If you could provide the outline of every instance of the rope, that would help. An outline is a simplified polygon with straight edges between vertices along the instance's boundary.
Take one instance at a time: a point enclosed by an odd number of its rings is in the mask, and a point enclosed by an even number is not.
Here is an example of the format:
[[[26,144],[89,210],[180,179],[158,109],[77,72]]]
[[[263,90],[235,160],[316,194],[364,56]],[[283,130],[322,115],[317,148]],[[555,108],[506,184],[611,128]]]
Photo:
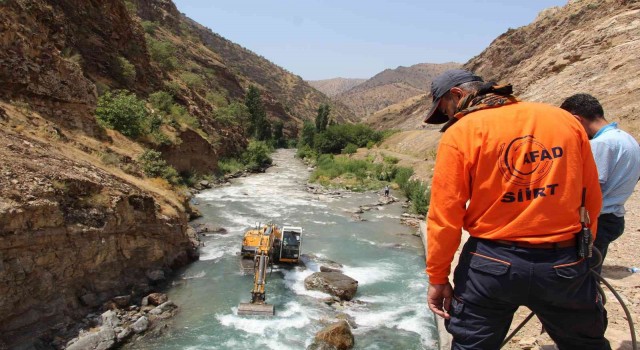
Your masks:
[[[619,294],[614,289],[608,281],[607,281],[601,276],[592,268],[591,271],[596,277],[606,285],[616,298],[620,304],[624,311],[628,321],[631,334],[632,346],[632,350],[638,350],[637,343],[636,334],[634,324],[629,310]],[[599,265],[602,264],[602,254],[598,249],[594,247],[594,251],[597,252],[600,262],[597,266],[601,266]]]
[[[626,305],[619,294],[614,289],[612,285],[596,272],[596,268],[602,265],[603,261],[601,252],[594,246],[593,251],[597,253],[599,262],[593,266],[590,267],[590,272],[606,285],[621,305],[624,311],[628,321],[631,334],[632,346],[632,350],[638,350],[634,324],[630,313]],[[501,345],[500,348],[504,347],[517,333],[521,329],[524,327],[527,322],[532,319],[535,313],[531,312],[505,339]],[[603,300],[603,306],[606,302],[606,298],[604,292],[601,287],[597,285],[598,290]]]

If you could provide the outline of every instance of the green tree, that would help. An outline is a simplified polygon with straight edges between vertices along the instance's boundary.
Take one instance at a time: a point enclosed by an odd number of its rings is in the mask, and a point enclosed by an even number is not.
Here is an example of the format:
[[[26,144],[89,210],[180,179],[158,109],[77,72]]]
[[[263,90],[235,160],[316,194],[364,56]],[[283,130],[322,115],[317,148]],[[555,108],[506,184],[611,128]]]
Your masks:
[[[245,97],[245,104],[248,109],[250,119],[248,131],[249,135],[260,141],[270,139],[271,137],[271,126],[266,116],[266,112],[262,101],[260,92],[256,86],[252,85],[249,88]]]
[[[227,106],[218,108],[214,113],[214,119],[223,124],[228,125],[239,125],[246,129],[249,122],[250,117],[248,109],[246,105],[240,102],[235,101]]]
[[[162,68],[169,71],[174,70],[178,66],[178,62],[175,56],[175,48],[170,42],[164,41],[156,40],[147,35],[146,37],[147,41],[148,50],[151,57],[153,61],[157,62]]]
[[[100,124],[104,126],[118,131],[127,137],[136,138],[145,132],[144,126],[148,117],[148,112],[143,101],[137,98],[136,95],[125,90],[121,90],[114,92],[107,92],[98,99],[96,111],[96,116]]]
[[[173,104],[173,96],[165,91],[158,91],[149,95],[149,101],[154,108],[161,112],[165,114],[171,114],[171,108]]]
[[[351,155],[356,153],[358,148],[355,144],[351,143],[349,143],[343,148],[342,153],[342,154],[346,154],[350,156]]]
[[[348,143],[352,143],[359,147],[365,147],[369,141],[377,142],[382,140],[382,133],[374,130],[363,124],[338,124],[327,127],[325,131],[320,132],[315,135],[313,146],[318,153],[328,153],[339,154]]]
[[[330,107],[328,104],[321,104],[318,109],[317,115],[315,121],[316,131],[321,132],[325,130],[326,130],[329,121]]]
[[[158,177],[163,178],[173,184],[177,184],[179,181],[179,176],[176,170],[172,167],[162,158],[162,154],[160,152],[152,150],[146,150],[138,159],[139,162],[146,176],[151,177]]]
[[[284,137],[284,123],[280,120],[276,120],[273,125],[273,139],[276,147],[280,148],[285,147],[286,147],[286,141]]]
[[[301,147],[306,145],[307,146],[313,147],[314,145],[315,128],[314,124],[309,121],[304,121],[302,130],[300,138],[299,146]]]
[[[125,83],[129,85],[135,82],[136,76],[136,70],[135,66],[128,61],[125,57],[119,56],[117,59],[118,64],[118,68],[120,75]]]
[[[256,125],[256,131],[255,138],[260,141],[267,140],[272,138],[272,131],[270,122],[265,118],[258,119],[258,123]]]
[[[272,159],[270,156],[272,149],[265,142],[252,140],[249,144],[246,150],[241,157],[243,162],[246,166],[247,169],[254,171],[261,169],[268,165],[272,164]]]

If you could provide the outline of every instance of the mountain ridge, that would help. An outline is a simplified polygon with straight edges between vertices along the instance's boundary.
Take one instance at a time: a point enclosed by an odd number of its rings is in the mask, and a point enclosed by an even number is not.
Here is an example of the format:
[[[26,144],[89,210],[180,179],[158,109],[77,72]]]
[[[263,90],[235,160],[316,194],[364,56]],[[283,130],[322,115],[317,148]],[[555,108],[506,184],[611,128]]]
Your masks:
[[[394,69],[386,69],[364,82],[355,86],[351,89],[336,95],[334,99],[340,101],[349,107],[361,118],[368,117],[389,106],[424,93],[429,89],[431,80],[446,70],[461,67],[458,63],[449,62],[440,64],[424,63],[416,64],[408,67],[400,66]]]
[[[313,80],[307,81],[310,85],[322,92],[326,95],[330,97],[334,97],[339,94],[345,92],[366,81],[368,79],[350,78],[346,78],[339,77],[335,78],[319,80]]]
[[[637,139],[640,139],[640,120],[637,115],[640,110],[640,78],[636,73],[640,68],[640,58],[628,52],[640,52],[640,22],[635,20],[640,13],[640,2],[636,0],[627,1],[609,0],[605,1],[586,0],[582,1],[569,1],[566,6],[549,8],[540,12],[536,19],[531,23],[516,29],[510,29],[496,38],[485,50],[464,64],[463,68],[482,76],[485,80],[513,84],[515,93],[522,99],[559,105],[566,97],[579,92],[591,93],[601,101],[607,116],[614,118]],[[402,101],[390,109],[381,111],[367,118],[367,122],[377,128],[387,125],[400,125],[404,130],[424,127],[431,129],[438,127],[422,125],[422,116],[431,108],[430,95],[416,101]]]

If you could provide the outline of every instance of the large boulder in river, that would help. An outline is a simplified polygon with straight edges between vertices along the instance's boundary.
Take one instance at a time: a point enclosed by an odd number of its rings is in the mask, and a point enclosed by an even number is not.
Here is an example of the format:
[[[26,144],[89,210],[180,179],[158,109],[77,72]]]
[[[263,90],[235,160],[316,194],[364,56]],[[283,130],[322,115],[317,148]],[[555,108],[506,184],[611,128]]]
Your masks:
[[[351,349],[354,344],[354,338],[348,323],[344,320],[327,326],[316,334],[314,343],[307,349],[319,350],[321,349],[326,350],[333,349],[344,350]]]
[[[301,258],[307,266],[311,266],[314,264],[319,266],[319,270],[323,272],[341,272],[343,265],[337,262],[328,259],[323,257],[318,256],[314,254],[301,254]]]
[[[341,299],[342,300],[351,300],[357,291],[358,283],[356,280],[339,272],[316,272],[306,278],[304,282],[307,289],[312,290],[317,290],[328,293]]]

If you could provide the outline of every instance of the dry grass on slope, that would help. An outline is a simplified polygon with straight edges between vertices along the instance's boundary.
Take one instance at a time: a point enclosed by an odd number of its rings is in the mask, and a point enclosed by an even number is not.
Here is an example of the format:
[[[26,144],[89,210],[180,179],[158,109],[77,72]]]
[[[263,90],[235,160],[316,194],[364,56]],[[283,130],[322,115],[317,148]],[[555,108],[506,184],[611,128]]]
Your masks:
[[[377,130],[396,129],[402,130],[429,129],[438,129],[434,126],[423,124],[423,118],[431,104],[428,94],[421,94],[392,105],[385,108],[364,119],[363,122],[368,125]]]
[[[432,174],[438,142],[440,138],[440,133],[433,130],[413,130],[400,132],[392,135],[378,146],[371,149],[360,148],[353,158],[358,159],[363,159],[373,156],[376,161],[382,162],[385,157],[393,157],[398,159],[397,166],[408,167],[414,170],[414,177],[423,181],[430,181]]]
[[[359,116],[367,116],[396,103],[400,102],[414,96],[423,94],[424,91],[402,82],[396,82],[377,86],[361,91],[351,91],[338,95],[336,98],[349,107]]]
[[[106,131],[113,141],[109,143],[91,138],[80,132],[63,129],[41,117],[38,113],[22,107],[0,102],[0,108],[6,112],[6,118],[0,118],[0,127],[7,133],[18,135],[24,138],[47,146],[48,151],[79,164],[86,164],[79,167],[89,169],[93,167],[110,174],[124,183],[131,185],[153,196],[159,205],[163,214],[173,217],[180,216],[184,211],[185,197],[173,188],[164,180],[143,178],[128,173],[123,170],[129,164],[133,164],[138,157],[143,153],[144,149],[137,143],[112,130]],[[33,160],[25,159],[24,162],[28,163]],[[33,166],[40,167],[34,161]],[[7,168],[11,168],[11,164],[6,164]],[[55,176],[64,176],[62,173]]]

